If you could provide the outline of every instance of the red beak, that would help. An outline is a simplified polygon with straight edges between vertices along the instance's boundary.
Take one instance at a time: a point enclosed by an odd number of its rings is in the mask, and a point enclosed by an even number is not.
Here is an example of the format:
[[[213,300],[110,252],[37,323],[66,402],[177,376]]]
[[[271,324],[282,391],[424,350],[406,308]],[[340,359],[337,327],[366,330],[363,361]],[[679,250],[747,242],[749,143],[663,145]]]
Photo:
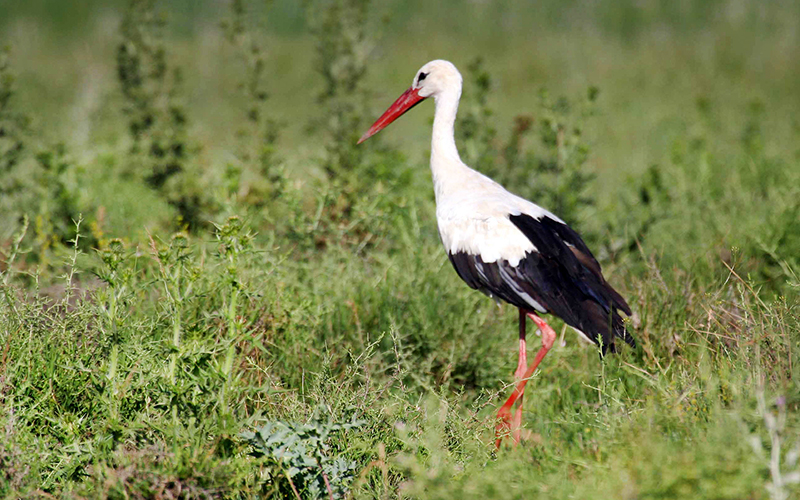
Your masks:
[[[357,144],[360,144],[370,137],[374,135],[394,121],[424,99],[419,93],[419,89],[415,89],[412,87],[403,93],[378,119],[360,139]]]

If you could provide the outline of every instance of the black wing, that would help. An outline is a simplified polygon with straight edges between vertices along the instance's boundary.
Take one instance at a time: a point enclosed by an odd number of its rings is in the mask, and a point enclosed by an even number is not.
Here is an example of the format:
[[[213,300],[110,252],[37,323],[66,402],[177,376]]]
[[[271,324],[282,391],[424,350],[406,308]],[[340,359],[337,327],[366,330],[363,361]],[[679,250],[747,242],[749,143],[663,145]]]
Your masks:
[[[597,343],[602,339],[603,353],[608,349],[614,350],[614,338],[619,337],[632,346],[636,344],[626,329],[618,310],[630,315],[631,311],[627,303],[604,279],[599,264],[579,235],[565,224],[545,216],[538,219],[525,214],[508,216],[510,220],[533,244],[537,250],[529,253],[514,267],[504,260],[488,263],[483,262],[480,256],[462,252],[448,255],[460,277],[471,287],[502,299],[524,310],[553,313]]]

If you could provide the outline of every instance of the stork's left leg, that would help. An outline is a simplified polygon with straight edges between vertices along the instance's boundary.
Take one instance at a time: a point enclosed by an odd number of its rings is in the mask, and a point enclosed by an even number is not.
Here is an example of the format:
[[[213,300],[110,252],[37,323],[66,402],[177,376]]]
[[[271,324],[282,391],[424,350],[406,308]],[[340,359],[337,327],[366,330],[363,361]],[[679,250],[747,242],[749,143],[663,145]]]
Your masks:
[[[517,401],[522,399],[527,382],[543,359],[554,343],[557,336],[554,330],[539,316],[531,312],[526,312],[527,316],[536,323],[542,334],[542,345],[533,362],[522,375],[516,385],[511,395],[503,406],[498,410],[498,418],[502,421],[497,425],[496,432],[497,439],[495,445],[499,448],[503,437],[512,429],[511,413],[511,409]],[[515,443],[519,441],[518,432],[515,432]],[[518,410],[519,418],[521,422],[521,404]],[[522,334],[522,325],[519,330]],[[520,422],[514,422],[518,426]]]
[[[515,383],[520,382],[524,377],[525,372],[527,368],[526,327],[527,320],[526,313],[523,309],[519,309],[519,347],[518,366],[515,372]],[[512,435],[515,445],[519,443],[521,434],[521,425],[523,406],[524,390],[517,401],[517,408],[511,426]]]

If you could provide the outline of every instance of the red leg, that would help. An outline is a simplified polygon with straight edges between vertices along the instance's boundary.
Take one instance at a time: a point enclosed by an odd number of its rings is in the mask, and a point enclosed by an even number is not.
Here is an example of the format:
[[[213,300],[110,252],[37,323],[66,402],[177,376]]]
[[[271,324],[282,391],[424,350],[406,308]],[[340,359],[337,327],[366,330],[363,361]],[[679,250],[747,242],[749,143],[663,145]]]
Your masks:
[[[518,366],[514,374],[516,383],[522,380],[527,367],[526,329],[526,322],[527,318],[524,310],[519,309],[519,349]],[[524,392],[518,397],[517,407],[511,427],[514,443],[515,445],[519,443],[521,434],[521,426]]]
[[[499,447],[505,434],[507,434],[511,426],[511,409],[516,402],[522,399],[527,382],[533,374],[540,363],[554,343],[557,336],[553,329],[544,320],[534,313],[528,311],[527,316],[536,323],[542,334],[542,347],[538,352],[533,362],[522,375],[521,380],[518,381],[511,395],[502,407],[498,410],[498,417],[501,421],[497,426],[496,433],[497,437],[496,446]]]

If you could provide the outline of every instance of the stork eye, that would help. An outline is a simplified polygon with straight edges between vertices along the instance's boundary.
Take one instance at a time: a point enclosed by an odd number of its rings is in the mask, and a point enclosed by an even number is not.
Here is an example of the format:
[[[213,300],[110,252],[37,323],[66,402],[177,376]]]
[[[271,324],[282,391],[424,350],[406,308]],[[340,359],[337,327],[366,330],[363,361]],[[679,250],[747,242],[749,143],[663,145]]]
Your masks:
[[[422,82],[428,75],[428,73],[420,72],[419,76],[418,77],[418,84]]]

